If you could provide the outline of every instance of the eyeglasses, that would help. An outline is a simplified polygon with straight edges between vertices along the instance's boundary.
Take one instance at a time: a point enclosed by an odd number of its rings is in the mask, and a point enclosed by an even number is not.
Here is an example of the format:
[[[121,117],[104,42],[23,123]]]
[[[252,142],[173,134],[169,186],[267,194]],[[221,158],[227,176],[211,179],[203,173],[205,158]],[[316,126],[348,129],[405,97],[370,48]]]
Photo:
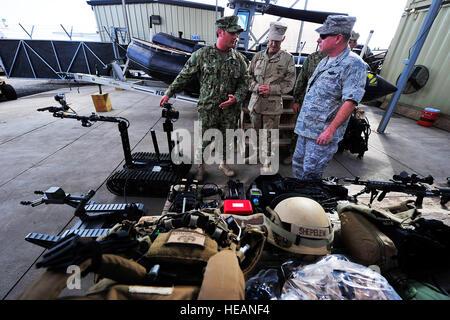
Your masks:
[[[337,34],[320,34],[320,38],[323,40],[325,40],[327,37],[332,36],[337,36]]]

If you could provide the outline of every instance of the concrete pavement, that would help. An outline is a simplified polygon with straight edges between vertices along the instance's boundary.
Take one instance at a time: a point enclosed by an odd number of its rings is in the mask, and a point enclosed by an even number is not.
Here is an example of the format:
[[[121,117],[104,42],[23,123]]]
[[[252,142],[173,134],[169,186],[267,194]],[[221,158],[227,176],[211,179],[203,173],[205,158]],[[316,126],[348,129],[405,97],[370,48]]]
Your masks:
[[[104,203],[122,203],[124,199],[110,193],[105,186],[108,176],[123,165],[123,151],[116,123],[99,122],[88,128],[82,127],[80,122],[72,119],[57,119],[47,112],[36,112],[37,108],[57,105],[52,95],[65,91],[67,103],[81,115],[87,115],[95,111],[90,95],[97,92],[97,86],[82,86],[78,88],[62,88],[49,92],[21,98],[17,100],[0,102],[0,149],[2,169],[0,173],[0,230],[0,263],[2,270],[0,285],[0,296],[4,299],[16,299],[31,282],[44,271],[33,267],[45,250],[23,240],[30,231],[57,235],[73,224],[73,208],[61,205],[43,205],[33,208],[20,205],[20,201],[37,199],[34,190],[45,190],[52,186],[61,186],[67,193],[82,194],[91,189],[97,191],[93,200]],[[437,185],[445,186],[446,179],[450,174],[449,132],[434,128],[419,127],[416,121],[397,115],[393,116],[384,134],[374,133],[384,111],[378,108],[362,105],[373,130],[369,138],[369,149],[361,160],[347,151],[337,154],[325,172],[326,176],[344,177],[377,180],[388,180],[403,170],[411,174],[432,175]],[[130,121],[129,136],[133,152],[141,151],[154,152],[149,129],[161,116],[158,97],[106,87],[102,90],[109,93],[113,110],[102,115],[124,117]],[[185,102],[171,101],[180,113],[180,119],[173,124],[175,128],[185,128],[193,133],[193,122],[197,117],[195,105]],[[232,179],[238,179],[248,186],[259,174],[259,165],[233,165],[237,175]],[[424,199],[424,213],[431,217],[440,219],[450,224],[449,211],[437,205],[436,199]],[[149,215],[160,215],[166,198],[146,198],[128,197],[128,202],[142,202],[147,206]],[[225,184],[229,180],[218,169],[218,164],[207,168],[206,182]],[[167,152],[166,136],[162,129],[162,120],[155,127],[161,152]],[[283,176],[292,176],[291,167],[280,164],[279,173]],[[356,186],[349,186],[349,193],[353,194],[361,189]],[[194,175],[197,169],[193,166],[189,175]],[[408,199],[403,195],[395,195],[400,199]],[[366,194],[361,199],[368,199]]]

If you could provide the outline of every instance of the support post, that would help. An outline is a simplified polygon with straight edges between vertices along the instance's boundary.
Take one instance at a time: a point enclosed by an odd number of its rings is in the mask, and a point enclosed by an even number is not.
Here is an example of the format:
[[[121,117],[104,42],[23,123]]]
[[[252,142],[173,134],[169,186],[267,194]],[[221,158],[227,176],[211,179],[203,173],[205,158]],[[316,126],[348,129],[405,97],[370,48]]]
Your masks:
[[[374,30],[370,30],[369,36],[368,37],[361,51],[360,56],[362,58],[363,58],[368,46],[368,44],[374,32]]]
[[[125,0],[122,0],[122,5],[124,18],[126,26],[128,38],[128,43],[132,42],[131,41],[131,36],[129,26],[128,20],[126,7]]]
[[[297,52],[299,57],[301,56],[301,52],[303,48],[302,45],[301,41],[302,37],[303,28],[304,24],[304,21],[301,21],[298,38],[297,43]],[[305,0],[304,10],[308,9],[307,8],[308,0]]]
[[[423,46],[433,23],[435,18],[439,12],[442,0],[433,0],[426,17],[424,22],[420,30],[414,45],[412,49],[411,56],[404,61],[405,66],[403,71],[399,79],[397,87],[398,88],[393,97],[383,117],[377,130],[378,133],[384,133],[387,125],[399,99],[406,85],[411,72]]]

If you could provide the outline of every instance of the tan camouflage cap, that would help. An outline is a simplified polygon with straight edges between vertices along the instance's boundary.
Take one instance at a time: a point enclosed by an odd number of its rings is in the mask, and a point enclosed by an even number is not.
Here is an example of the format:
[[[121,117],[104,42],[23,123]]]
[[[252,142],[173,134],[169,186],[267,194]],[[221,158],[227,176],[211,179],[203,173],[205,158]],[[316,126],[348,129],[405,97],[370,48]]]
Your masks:
[[[329,15],[323,25],[315,30],[320,34],[348,34],[350,35],[354,25],[356,21],[356,17],[341,15]]]
[[[243,29],[238,23],[238,17],[233,15],[234,16],[226,16],[219,19],[216,22],[217,27],[222,30],[234,33],[239,33],[243,31]]]
[[[281,22],[271,22],[270,25],[269,33],[267,39],[270,40],[278,41],[282,41],[283,38],[287,29],[287,25]]]
[[[360,35],[360,34],[354,31],[352,31],[350,36],[350,40],[357,41],[359,39]]]

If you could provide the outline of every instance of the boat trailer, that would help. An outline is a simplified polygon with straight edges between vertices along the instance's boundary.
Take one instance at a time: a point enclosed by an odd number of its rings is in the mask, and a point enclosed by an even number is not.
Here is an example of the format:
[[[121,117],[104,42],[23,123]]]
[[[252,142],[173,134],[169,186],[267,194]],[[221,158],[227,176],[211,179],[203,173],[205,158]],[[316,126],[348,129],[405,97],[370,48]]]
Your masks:
[[[93,83],[102,86],[100,85],[110,86],[126,90],[138,92],[160,97],[164,96],[165,89],[161,87],[153,87],[145,85],[145,81],[141,79],[136,79],[128,80],[119,72],[116,70],[121,70],[120,66],[115,62],[112,63],[114,77],[101,76],[88,74],[63,72],[59,74],[66,80],[77,82],[84,82]],[[191,97],[187,95],[177,94],[170,98],[172,99],[197,104],[198,102],[198,98]]]

